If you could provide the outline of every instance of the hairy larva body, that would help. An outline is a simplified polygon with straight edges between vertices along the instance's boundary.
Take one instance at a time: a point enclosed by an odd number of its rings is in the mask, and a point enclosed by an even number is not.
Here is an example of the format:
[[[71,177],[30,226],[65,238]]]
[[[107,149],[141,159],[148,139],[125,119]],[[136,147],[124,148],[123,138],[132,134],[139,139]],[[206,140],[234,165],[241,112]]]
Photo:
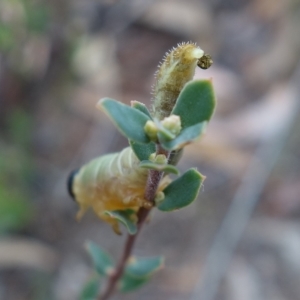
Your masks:
[[[80,219],[87,209],[91,207],[98,216],[111,224],[116,232],[119,232],[117,222],[106,214],[105,211],[131,209],[136,211],[147,203],[144,199],[144,194],[148,172],[147,170],[139,167],[139,160],[129,146],[119,153],[109,154],[95,159],[80,168],[76,174],[72,177],[70,190],[80,207],[77,217]]]
[[[198,60],[204,55],[204,51],[192,43],[184,43],[178,45],[178,47],[174,48],[168,53],[166,55],[156,74],[156,82],[153,89],[154,101],[154,106],[153,108],[155,117],[161,120],[165,117],[169,116],[175,104],[179,94],[185,84],[193,78]]]

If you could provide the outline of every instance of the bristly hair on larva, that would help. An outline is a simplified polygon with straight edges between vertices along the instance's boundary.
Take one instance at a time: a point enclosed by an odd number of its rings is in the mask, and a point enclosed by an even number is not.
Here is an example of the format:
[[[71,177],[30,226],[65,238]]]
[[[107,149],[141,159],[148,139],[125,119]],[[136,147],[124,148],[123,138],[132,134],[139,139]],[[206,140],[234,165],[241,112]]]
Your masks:
[[[176,47],[167,52],[156,73],[155,72],[156,81],[153,87],[153,96],[154,100],[153,107],[154,116],[160,120],[170,115],[180,92],[186,83],[192,79],[194,75],[198,60],[204,55],[204,51],[194,43],[188,42],[189,43],[182,42]]]

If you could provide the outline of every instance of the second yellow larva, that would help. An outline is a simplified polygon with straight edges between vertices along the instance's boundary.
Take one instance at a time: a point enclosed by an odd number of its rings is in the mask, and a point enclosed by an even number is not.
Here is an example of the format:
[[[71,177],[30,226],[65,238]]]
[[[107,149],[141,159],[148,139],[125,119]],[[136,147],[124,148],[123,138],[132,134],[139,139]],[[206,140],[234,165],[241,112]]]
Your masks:
[[[156,81],[153,90],[154,99],[153,109],[155,117],[161,120],[166,117],[169,116],[184,85],[193,78],[197,64],[202,68],[208,66],[208,64],[203,64],[200,60],[204,55],[204,51],[193,43],[183,43],[178,45],[178,47],[174,48],[169,52],[166,55],[156,74]]]

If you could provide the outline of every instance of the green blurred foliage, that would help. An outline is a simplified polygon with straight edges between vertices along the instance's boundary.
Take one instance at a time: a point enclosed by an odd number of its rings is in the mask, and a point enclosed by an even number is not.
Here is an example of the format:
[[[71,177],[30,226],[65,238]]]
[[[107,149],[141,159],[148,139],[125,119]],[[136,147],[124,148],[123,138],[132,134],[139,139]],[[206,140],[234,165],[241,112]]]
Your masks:
[[[79,300],[96,300],[100,289],[99,278],[95,276],[95,277],[90,278],[86,283],[82,290],[80,295]]]
[[[25,23],[28,30],[29,31],[38,33],[42,33],[46,31],[49,21],[49,11],[46,3],[38,3],[35,1],[22,0],[20,1],[24,6],[25,18]]]
[[[34,215],[30,197],[29,187],[33,172],[33,164],[30,151],[31,123],[29,115],[19,109],[12,112],[7,118],[8,135],[7,142],[1,141],[0,154],[0,234],[22,229],[28,224]]]
[[[34,1],[26,0],[2,0],[0,4],[0,50],[10,50],[14,46],[19,44],[24,43],[23,37],[24,38],[28,37],[29,34],[34,33],[41,33],[46,32],[49,21],[49,10],[46,3]]]
[[[49,5],[44,1],[20,0],[0,0],[0,55],[3,55],[5,62],[5,67],[14,72],[21,75],[25,75],[29,78],[41,72],[44,63],[41,58],[47,54],[47,48],[49,44],[45,35],[49,29],[50,15]],[[40,56],[40,55],[43,51],[45,53]]]
[[[31,210],[31,206],[27,200],[25,195],[20,191],[7,187],[3,185],[0,185],[0,234],[6,233],[6,232],[20,229],[26,225],[30,220],[32,215]]]
[[[15,43],[14,38],[14,34],[12,28],[2,23],[1,24],[1,19],[0,21],[0,50],[5,51],[9,50],[13,47]]]
[[[94,243],[92,242],[88,242],[86,246],[86,248],[88,252],[92,259],[94,267],[98,274],[102,276],[106,276],[110,273],[114,266],[114,262],[113,259],[110,254]]]

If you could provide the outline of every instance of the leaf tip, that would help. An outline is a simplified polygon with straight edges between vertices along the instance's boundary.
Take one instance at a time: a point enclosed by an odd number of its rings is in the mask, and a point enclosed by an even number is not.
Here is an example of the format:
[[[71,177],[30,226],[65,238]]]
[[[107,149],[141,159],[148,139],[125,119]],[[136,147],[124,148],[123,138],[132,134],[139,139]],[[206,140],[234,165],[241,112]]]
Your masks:
[[[102,98],[99,100],[98,101],[96,104],[96,108],[100,110],[104,109],[103,108],[103,104],[107,98]]]
[[[138,103],[139,105],[139,101],[135,100],[131,100],[130,103],[131,107],[135,107]]]
[[[92,242],[88,240],[88,241],[85,242],[83,246],[86,251],[89,251],[90,246],[91,248]]]

